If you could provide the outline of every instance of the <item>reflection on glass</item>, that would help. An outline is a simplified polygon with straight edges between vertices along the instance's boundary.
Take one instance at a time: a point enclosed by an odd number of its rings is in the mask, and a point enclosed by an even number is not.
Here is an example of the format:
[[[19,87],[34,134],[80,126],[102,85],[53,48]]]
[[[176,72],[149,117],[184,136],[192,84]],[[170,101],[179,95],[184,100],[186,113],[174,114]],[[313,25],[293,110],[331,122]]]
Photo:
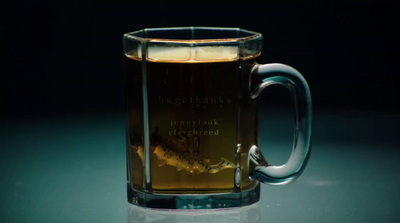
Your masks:
[[[132,206],[128,208],[128,223],[196,223],[201,222],[214,223],[212,222],[221,223],[260,223],[260,213],[258,204],[248,206],[239,208],[220,209],[210,210],[191,210],[187,211],[177,210],[164,210],[148,209],[136,206]]]

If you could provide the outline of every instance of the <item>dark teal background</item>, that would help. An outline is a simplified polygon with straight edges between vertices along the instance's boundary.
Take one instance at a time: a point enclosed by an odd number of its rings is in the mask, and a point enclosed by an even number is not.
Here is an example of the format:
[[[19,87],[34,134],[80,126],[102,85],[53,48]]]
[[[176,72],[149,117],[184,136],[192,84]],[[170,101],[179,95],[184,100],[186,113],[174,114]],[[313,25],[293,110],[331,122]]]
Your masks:
[[[218,26],[239,27],[260,32],[265,35],[261,63],[280,62],[296,67],[306,78],[311,88],[314,107],[313,138],[313,149],[309,163],[302,176],[294,183],[284,187],[261,186],[261,199],[256,210],[256,222],[399,222],[400,216],[399,136],[400,113],[398,57],[399,47],[398,21],[400,4],[396,1],[273,1],[230,2],[206,1],[192,4],[158,0],[139,3],[135,1],[86,1],[8,1],[1,3],[0,16],[0,211],[0,222],[135,222],[137,214],[126,201],[124,90],[122,42],[122,34],[147,27],[182,26]],[[288,93],[284,88],[273,86],[262,93],[261,146],[265,157],[274,165],[283,164],[289,155],[292,144],[293,122],[292,107]],[[207,221],[223,222],[217,215]],[[148,212],[148,219],[154,219],[153,212]],[[196,217],[188,222],[197,222]]]
[[[55,117],[12,119],[2,122],[0,129],[0,145],[1,149],[0,164],[1,175],[0,184],[0,216],[3,222],[127,222],[174,222],[333,222],[399,222],[400,176],[398,125],[400,125],[400,117],[396,115],[388,116],[331,112],[315,115],[313,150],[307,167],[301,177],[292,184],[284,186],[275,186],[261,185],[261,199],[251,216],[243,209],[233,209],[229,212],[206,213],[178,213],[146,211],[139,212],[126,201],[124,118],[123,114],[101,115],[66,115]],[[268,112],[261,116],[261,148],[266,159],[275,165],[283,164],[289,155],[292,142],[292,121],[290,112]],[[246,221],[249,217],[253,221]]]

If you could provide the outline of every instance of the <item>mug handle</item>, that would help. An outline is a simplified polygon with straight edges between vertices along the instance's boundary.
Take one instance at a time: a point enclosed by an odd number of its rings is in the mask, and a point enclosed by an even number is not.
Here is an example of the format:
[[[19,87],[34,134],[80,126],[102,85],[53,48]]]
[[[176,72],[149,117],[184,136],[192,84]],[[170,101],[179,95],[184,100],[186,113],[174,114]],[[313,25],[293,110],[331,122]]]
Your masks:
[[[248,158],[249,176],[256,179],[261,182],[276,185],[284,185],[293,182],[303,171],[309,159],[311,147],[311,131],[312,113],[311,94],[307,83],[303,76],[296,70],[288,65],[274,63],[272,64],[257,64],[252,68],[250,84],[251,98],[254,99],[258,97],[262,90],[271,85],[278,84],[285,86],[292,95],[295,109],[295,123],[294,142],[291,154],[287,162],[281,166],[272,166],[265,160],[259,148],[255,145],[250,148]]]

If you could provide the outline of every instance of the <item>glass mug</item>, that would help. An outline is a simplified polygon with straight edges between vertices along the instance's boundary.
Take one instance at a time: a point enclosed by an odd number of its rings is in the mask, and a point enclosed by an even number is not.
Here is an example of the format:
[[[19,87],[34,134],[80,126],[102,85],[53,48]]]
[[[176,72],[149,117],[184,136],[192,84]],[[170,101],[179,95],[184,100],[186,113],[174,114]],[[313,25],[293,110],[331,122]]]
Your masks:
[[[203,209],[236,207],[249,205],[258,202],[260,189],[259,182],[280,185],[292,182],[302,173],[309,157],[311,145],[311,121],[312,117],[311,98],[309,88],[305,80],[299,72],[289,66],[281,64],[258,64],[257,59],[261,52],[262,44],[262,34],[237,28],[183,27],[181,28],[162,28],[146,29],[124,34],[123,41],[125,58],[127,121],[127,155],[128,201],[135,205],[152,208],[181,209]],[[280,84],[286,87],[292,95],[295,109],[295,125],[294,144],[291,155],[286,164],[279,166],[270,165],[264,158],[258,147],[258,96],[264,88],[276,84]]]

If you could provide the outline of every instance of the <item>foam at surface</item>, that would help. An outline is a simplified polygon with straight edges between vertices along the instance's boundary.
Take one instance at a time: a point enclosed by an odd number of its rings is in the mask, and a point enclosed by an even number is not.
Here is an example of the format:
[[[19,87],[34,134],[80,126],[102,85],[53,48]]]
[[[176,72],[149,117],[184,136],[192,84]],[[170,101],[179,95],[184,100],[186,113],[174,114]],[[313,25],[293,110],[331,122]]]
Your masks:
[[[231,61],[239,59],[239,50],[237,46],[204,46],[200,47],[148,47],[147,57],[149,61],[164,62],[174,62],[178,61],[187,62],[199,62],[222,61]],[[132,54],[128,56],[134,59],[141,59],[141,49],[139,49],[136,57]]]

